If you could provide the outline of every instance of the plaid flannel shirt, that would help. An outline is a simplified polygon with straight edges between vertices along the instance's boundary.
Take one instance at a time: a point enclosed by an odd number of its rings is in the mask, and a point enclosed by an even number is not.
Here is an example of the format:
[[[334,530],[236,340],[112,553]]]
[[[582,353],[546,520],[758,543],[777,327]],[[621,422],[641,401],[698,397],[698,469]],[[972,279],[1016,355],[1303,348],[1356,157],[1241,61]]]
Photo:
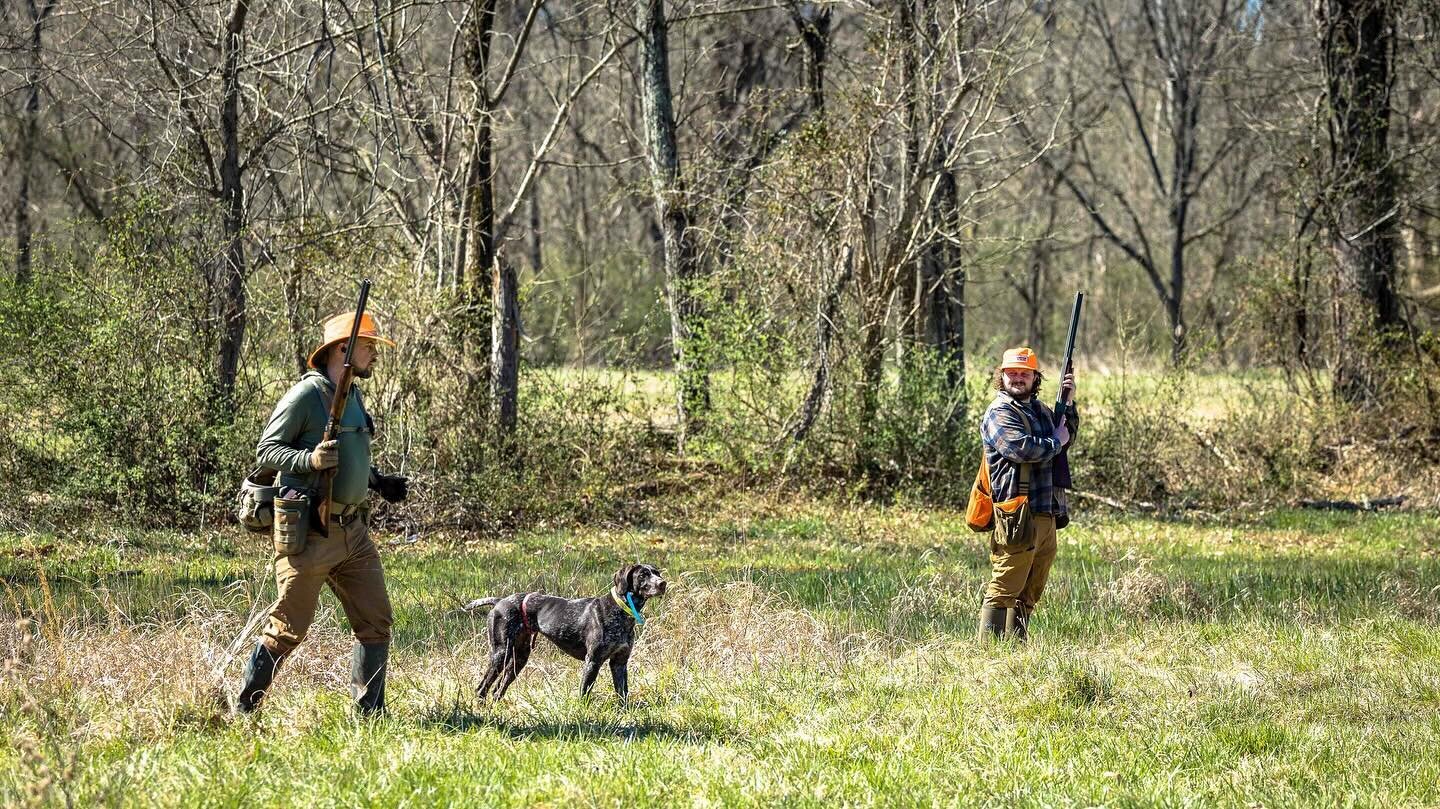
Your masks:
[[[1034,398],[1022,403],[1003,391],[998,393],[984,415],[981,426],[985,456],[989,467],[993,500],[998,502],[1014,498],[1018,489],[1018,464],[1032,463],[1029,482],[1029,499],[1035,512],[1051,514],[1057,517],[1068,514],[1065,492],[1053,484],[1053,460],[1061,451],[1061,444],[1053,436],[1055,422],[1052,409]],[[1075,429],[1072,423],[1072,442]]]

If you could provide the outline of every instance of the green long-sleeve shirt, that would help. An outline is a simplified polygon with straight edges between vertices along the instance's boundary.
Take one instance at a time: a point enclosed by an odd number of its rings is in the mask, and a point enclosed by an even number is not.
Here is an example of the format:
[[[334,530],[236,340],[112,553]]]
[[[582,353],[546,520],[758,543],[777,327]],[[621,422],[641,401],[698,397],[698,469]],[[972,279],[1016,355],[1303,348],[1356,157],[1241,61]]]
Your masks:
[[[313,489],[319,477],[309,466],[310,453],[321,442],[335,385],[320,372],[312,370],[306,373],[285,395],[277,405],[257,446],[256,454],[258,465],[278,470],[281,474],[278,485]],[[359,504],[366,499],[370,472],[372,427],[363,405],[358,387],[352,386],[341,422],[338,438],[339,463],[332,485],[332,501],[342,504]]]

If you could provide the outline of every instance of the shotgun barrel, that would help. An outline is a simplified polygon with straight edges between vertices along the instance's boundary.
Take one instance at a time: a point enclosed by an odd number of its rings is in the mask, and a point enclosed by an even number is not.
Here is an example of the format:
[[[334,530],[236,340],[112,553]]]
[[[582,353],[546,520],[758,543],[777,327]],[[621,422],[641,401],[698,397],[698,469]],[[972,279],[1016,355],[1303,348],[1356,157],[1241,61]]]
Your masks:
[[[1061,366],[1060,380],[1063,384],[1064,375],[1073,371],[1073,357],[1084,293],[1077,292],[1074,300],[1063,362]],[[1059,488],[1068,489],[1073,488],[1072,476],[1068,461],[1068,450],[1062,450],[1054,461],[1052,474],[1054,485]],[[1057,426],[1066,415],[1070,407],[1063,399],[1063,389],[1057,396],[1054,412]]]
[[[363,279],[361,285],[350,334],[346,346],[343,370],[335,384],[335,391],[321,442],[332,440],[338,435],[354,375],[352,362],[361,322],[367,303],[371,283],[370,279]],[[334,467],[321,471],[320,496],[316,509],[317,523],[316,530],[327,537],[334,476],[336,471]]]
[[[1073,357],[1084,293],[1077,292],[1073,304],[1063,361],[1061,368],[1061,382],[1066,373],[1073,371]],[[1058,392],[1054,410],[1057,420],[1065,414],[1066,408],[1062,392]]]

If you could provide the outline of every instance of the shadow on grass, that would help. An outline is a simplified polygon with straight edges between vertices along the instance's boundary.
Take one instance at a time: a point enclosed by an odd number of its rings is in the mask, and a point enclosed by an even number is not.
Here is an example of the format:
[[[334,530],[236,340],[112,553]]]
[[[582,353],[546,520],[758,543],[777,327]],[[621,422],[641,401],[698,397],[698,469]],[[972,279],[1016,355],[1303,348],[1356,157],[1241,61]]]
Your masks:
[[[717,728],[692,725],[682,725],[661,719],[645,718],[629,720],[623,715],[612,721],[584,718],[571,720],[505,716],[500,710],[475,709],[458,706],[429,712],[420,718],[419,724],[452,733],[469,733],[490,728],[519,741],[542,740],[562,740],[566,741],[611,739],[628,743],[649,739],[697,744],[734,739],[738,734],[720,732]]]

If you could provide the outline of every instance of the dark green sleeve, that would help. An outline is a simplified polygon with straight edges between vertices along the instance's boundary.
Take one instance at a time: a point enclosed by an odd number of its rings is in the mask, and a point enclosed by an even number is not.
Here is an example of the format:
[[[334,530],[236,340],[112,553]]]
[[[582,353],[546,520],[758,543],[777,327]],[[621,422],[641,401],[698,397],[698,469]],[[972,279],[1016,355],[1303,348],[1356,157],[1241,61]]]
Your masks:
[[[296,447],[297,440],[305,429],[307,412],[303,398],[308,389],[298,385],[286,394],[277,405],[258,443],[256,451],[257,463],[261,466],[295,474],[302,474],[310,471],[309,463],[310,449]]]

